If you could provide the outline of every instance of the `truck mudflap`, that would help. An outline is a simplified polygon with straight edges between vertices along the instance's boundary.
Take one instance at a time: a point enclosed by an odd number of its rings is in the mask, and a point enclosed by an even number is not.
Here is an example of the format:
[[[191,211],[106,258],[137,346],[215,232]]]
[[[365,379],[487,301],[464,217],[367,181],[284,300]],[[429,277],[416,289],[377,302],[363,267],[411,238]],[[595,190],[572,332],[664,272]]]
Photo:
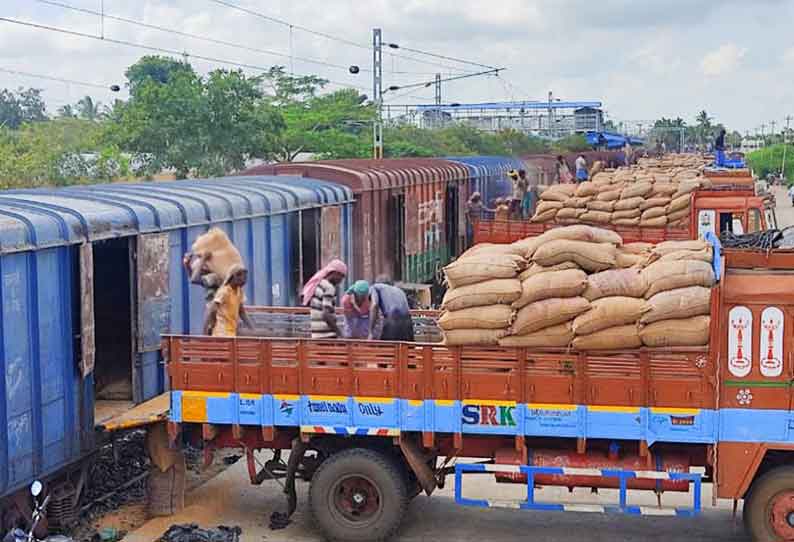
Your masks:
[[[465,506],[520,509],[525,510],[581,512],[615,514],[692,517],[698,515],[701,510],[702,481],[700,474],[659,471],[636,471],[613,469],[556,467],[542,467],[522,465],[487,464],[470,464],[458,463],[455,467],[455,503]],[[534,494],[537,476],[576,476],[617,478],[619,485],[619,501],[617,505],[586,504],[578,503],[550,503],[536,502]],[[693,507],[658,507],[629,505],[627,496],[628,482],[633,479],[646,479],[668,481],[689,481],[693,486]],[[463,496],[463,473],[512,473],[527,476],[527,495],[525,500],[490,500],[474,499]]]

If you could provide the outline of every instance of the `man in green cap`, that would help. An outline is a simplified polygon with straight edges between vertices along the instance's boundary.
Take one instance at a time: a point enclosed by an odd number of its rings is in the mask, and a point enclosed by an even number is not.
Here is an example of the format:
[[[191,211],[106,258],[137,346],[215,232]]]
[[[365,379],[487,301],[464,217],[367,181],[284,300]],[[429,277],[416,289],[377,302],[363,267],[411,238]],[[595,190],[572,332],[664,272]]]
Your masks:
[[[358,280],[349,288],[341,300],[341,304],[345,320],[345,337],[352,339],[367,339],[369,336],[370,324],[370,287],[368,282],[363,280]]]

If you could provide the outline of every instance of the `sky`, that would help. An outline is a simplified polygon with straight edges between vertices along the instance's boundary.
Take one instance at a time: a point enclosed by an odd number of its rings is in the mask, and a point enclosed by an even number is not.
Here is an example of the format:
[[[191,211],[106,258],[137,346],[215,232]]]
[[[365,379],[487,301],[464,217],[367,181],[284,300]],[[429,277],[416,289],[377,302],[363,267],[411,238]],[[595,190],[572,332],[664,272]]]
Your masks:
[[[546,100],[549,91],[562,100],[600,100],[610,120],[647,123],[660,117],[681,117],[691,124],[701,109],[731,129],[755,134],[763,123],[768,134],[772,120],[780,130],[788,114],[794,115],[794,37],[794,0],[491,0],[80,0],[0,0],[0,17],[129,42],[249,65],[244,70],[254,75],[272,65],[283,65],[297,73],[318,75],[372,95],[372,28],[382,28],[384,42],[507,69],[498,77],[487,76],[446,83],[441,87],[444,103],[514,100]],[[0,88],[41,87],[50,111],[88,94],[105,103],[127,94],[104,90],[112,84],[125,85],[124,70],[149,51],[113,43],[0,21]],[[437,71],[445,75],[482,68],[389,48],[384,56],[384,87],[431,81]],[[64,6],[99,12],[104,1],[104,13],[243,46],[247,49],[212,43],[118,21],[68,9]],[[386,93],[386,103],[433,103],[433,87]],[[5,69],[95,84],[98,88],[8,73]],[[191,62],[199,72],[232,66],[192,58]],[[234,9],[233,4],[290,23],[293,27]],[[334,64],[330,66],[298,60],[294,56]],[[357,76],[347,72],[349,64],[362,68]],[[330,35],[333,39],[306,32],[303,28]]]

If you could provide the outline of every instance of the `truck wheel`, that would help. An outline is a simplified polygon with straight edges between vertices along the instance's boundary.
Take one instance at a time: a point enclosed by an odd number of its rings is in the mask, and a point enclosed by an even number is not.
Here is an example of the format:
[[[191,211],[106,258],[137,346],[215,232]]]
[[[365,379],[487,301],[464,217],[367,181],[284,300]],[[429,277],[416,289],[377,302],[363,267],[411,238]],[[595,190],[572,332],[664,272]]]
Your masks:
[[[393,461],[381,454],[367,449],[356,448],[334,454],[320,465],[312,478],[309,495],[310,506],[315,519],[328,539],[335,541],[373,541],[386,540],[396,532],[405,513],[408,501],[403,471]]]
[[[753,483],[751,490],[744,504],[743,519],[747,530],[753,540],[759,542],[770,542],[790,540],[794,540],[794,467],[785,466],[774,469],[766,473]]]

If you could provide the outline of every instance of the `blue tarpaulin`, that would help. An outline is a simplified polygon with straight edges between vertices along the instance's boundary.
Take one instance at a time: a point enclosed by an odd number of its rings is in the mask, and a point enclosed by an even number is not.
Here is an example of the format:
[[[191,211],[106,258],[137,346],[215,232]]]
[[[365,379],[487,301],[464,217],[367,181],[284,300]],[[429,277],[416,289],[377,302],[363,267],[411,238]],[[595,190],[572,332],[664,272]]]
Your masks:
[[[619,148],[624,147],[627,141],[633,146],[642,145],[644,144],[644,140],[640,138],[632,137],[614,133],[604,132],[587,132],[586,139],[588,144],[594,147]]]

